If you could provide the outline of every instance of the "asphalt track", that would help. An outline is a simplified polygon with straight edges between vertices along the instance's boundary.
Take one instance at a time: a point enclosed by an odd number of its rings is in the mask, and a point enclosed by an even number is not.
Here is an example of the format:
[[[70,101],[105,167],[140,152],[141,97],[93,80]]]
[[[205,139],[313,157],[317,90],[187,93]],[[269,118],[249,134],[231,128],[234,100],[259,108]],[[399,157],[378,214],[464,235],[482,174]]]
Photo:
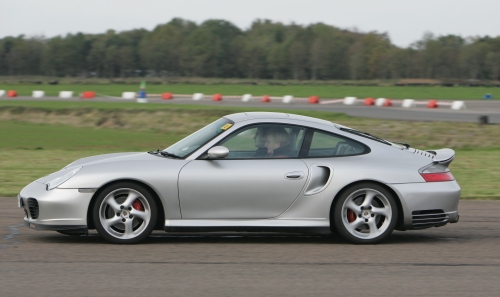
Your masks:
[[[149,103],[174,104],[194,104],[216,106],[234,106],[276,109],[301,110],[312,110],[338,112],[345,113],[351,116],[369,118],[414,121],[441,121],[464,122],[478,122],[480,116],[488,116],[489,123],[500,124],[500,100],[464,101],[467,109],[463,110],[451,110],[449,106],[442,106],[436,109],[430,109],[423,106],[411,108],[403,108],[399,106],[387,107],[364,106],[360,104],[348,106],[341,103],[325,104],[308,104],[304,101],[299,101],[289,104],[282,103],[278,100],[274,100],[269,103],[263,103],[258,100],[253,100],[250,102],[243,102],[239,99],[225,99],[219,102],[215,102],[206,96],[204,100],[196,101],[186,98],[175,98],[172,100],[162,100],[158,98],[148,98]],[[41,99],[36,99],[29,97],[22,97],[12,98],[2,97],[0,100],[33,101],[47,100],[50,101],[83,101],[77,98],[65,99],[54,97],[48,97]],[[118,102],[134,102],[134,100],[127,100],[113,97],[101,98],[90,99],[93,101]],[[442,102],[450,103],[453,101],[439,101]]]
[[[35,231],[19,225],[24,213],[17,207],[15,198],[0,198],[0,296],[222,296],[490,296],[499,296],[500,255],[499,251],[500,239],[499,217],[500,201],[461,201],[459,205],[460,222],[442,227],[416,231],[396,232],[381,245],[354,245],[346,243],[336,236],[247,234],[227,233],[212,235],[195,234],[178,236],[156,231],[143,245],[109,245],[94,232],[87,237],[71,237],[48,231]]]

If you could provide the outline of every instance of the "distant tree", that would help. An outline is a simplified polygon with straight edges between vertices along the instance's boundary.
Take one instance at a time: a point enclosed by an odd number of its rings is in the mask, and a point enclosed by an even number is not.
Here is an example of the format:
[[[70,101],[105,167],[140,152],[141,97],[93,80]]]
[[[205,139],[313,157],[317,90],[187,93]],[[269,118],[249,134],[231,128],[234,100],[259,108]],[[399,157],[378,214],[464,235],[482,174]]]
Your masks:
[[[480,78],[480,74],[483,67],[484,60],[486,56],[487,49],[486,44],[481,42],[477,42],[471,41],[470,44],[466,45],[461,49],[460,56],[460,65],[462,68],[464,73],[466,73],[470,79],[476,79]]]
[[[184,45],[186,37],[197,27],[195,23],[176,18],[166,24],[157,26],[151,33],[146,34],[140,42],[139,47],[140,60],[147,69],[155,70],[158,74],[162,71],[178,74],[182,74],[181,58],[188,59],[188,57],[184,57]]]
[[[242,34],[241,30],[229,22],[221,20],[210,20],[203,23],[189,34],[186,39],[186,50],[185,54],[191,59],[192,63],[187,62],[185,58],[184,61],[193,76],[218,77],[231,77],[237,73],[236,64],[237,59],[232,48],[234,39]]]
[[[500,69],[500,52],[488,52],[486,56],[486,64],[488,65],[489,69],[488,69],[490,74],[489,78],[493,80],[497,80],[499,79]]]
[[[304,26],[293,24],[286,25],[268,20],[255,20],[249,29],[243,31],[229,22],[222,20],[209,20],[200,24],[174,17],[170,22],[158,26],[151,31],[143,29],[118,32],[111,30],[101,34],[70,34],[47,39],[43,37],[7,37],[0,39],[0,75],[36,75],[69,76],[96,75],[100,77],[122,77],[146,73],[159,76],[241,77],[269,79],[355,79],[420,78],[431,78],[444,79],[449,78],[500,79],[500,37],[477,37],[465,39],[456,35],[436,36],[427,32],[422,39],[405,48],[397,47],[390,42],[387,34],[374,32],[362,33],[356,30],[344,30],[321,23]]]

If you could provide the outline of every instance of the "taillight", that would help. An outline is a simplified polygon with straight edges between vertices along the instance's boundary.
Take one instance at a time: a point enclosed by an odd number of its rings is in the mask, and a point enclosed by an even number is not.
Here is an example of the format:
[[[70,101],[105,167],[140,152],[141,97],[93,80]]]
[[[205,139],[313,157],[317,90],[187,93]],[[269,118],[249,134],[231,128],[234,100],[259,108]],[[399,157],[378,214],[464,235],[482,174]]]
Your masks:
[[[426,182],[442,182],[455,180],[453,176],[449,171],[449,169],[445,165],[437,163],[438,164],[431,164],[420,169],[419,172]]]
[[[449,172],[442,172],[440,173],[420,173],[426,182],[439,182],[450,181],[454,180],[454,179],[453,175]]]

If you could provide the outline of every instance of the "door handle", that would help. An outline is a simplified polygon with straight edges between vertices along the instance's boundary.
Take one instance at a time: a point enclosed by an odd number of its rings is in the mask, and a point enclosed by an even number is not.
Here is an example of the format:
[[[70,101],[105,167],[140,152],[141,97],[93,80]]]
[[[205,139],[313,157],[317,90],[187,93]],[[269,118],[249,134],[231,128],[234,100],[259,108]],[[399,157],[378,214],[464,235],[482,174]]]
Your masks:
[[[302,179],[304,177],[304,173],[300,171],[295,171],[297,172],[290,172],[286,174],[285,173],[285,178],[288,179]]]

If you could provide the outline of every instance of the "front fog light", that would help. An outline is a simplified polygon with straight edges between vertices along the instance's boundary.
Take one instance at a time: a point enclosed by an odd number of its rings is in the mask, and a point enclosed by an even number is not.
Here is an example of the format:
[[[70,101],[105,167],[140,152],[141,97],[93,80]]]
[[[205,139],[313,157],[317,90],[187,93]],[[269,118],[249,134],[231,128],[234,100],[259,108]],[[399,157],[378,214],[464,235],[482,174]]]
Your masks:
[[[51,190],[57,187],[62,184],[68,180],[78,172],[82,167],[78,167],[73,170],[70,171],[61,176],[54,179],[46,183],[47,189],[47,190]]]

